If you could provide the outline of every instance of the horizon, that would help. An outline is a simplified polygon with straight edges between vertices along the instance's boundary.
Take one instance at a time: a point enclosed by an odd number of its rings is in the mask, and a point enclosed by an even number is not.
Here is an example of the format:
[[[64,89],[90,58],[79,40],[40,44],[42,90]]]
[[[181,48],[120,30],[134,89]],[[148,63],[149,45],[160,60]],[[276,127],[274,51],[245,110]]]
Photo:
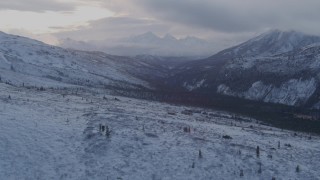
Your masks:
[[[186,53],[186,55],[173,55],[171,54],[163,55],[148,53],[139,53],[132,55],[124,54],[121,50],[121,53],[110,53],[103,50],[103,46],[99,47],[99,45],[91,44],[84,41],[78,41],[70,38],[66,38],[59,42],[63,42],[66,44],[51,44],[32,37],[28,37],[28,36],[0,31],[1,32],[11,35],[19,36],[28,38],[33,40],[37,40],[46,44],[55,46],[63,48],[68,48],[83,51],[97,51],[106,53],[111,55],[122,56],[130,56],[149,55],[153,56],[172,57],[189,57],[206,58],[216,54],[227,49],[232,48],[247,42],[257,37],[276,32],[288,33],[292,32],[301,34],[309,36],[317,36],[317,35],[305,33],[299,31],[292,30],[271,29],[244,40],[238,42],[234,42],[234,43],[224,47],[224,48],[220,47],[220,49],[212,50],[210,48],[207,52],[198,54],[191,54]],[[190,38],[200,41],[202,41],[209,44],[210,42],[198,37],[194,36],[189,36],[189,35],[179,38],[169,33],[164,35],[160,35],[150,31],[141,34],[133,35],[126,37],[119,37],[116,41],[130,40],[149,35],[153,36],[159,40],[165,43],[169,42],[165,40],[167,36],[171,36],[176,44],[182,41],[188,40]],[[75,43],[78,43],[87,46],[93,45],[89,47],[84,48],[74,44]],[[150,42],[146,42],[145,46],[151,46]],[[69,42],[73,43],[72,45],[68,45],[68,41]],[[108,40],[101,40],[102,43]],[[161,44],[158,48],[162,46]],[[160,43],[159,42],[154,43]],[[168,51],[168,49],[165,50]],[[124,42],[127,43],[129,42]]]
[[[189,36],[198,38],[215,44],[210,47],[213,53],[228,47],[230,47],[247,40],[272,29],[278,29],[284,31],[292,30],[314,35],[319,35],[320,31],[320,24],[317,18],[320,14],[316,7],[320,7],[320,2],[313,0],[309,0],[301,2],[297,0],[284,0],[275,4],[271,1],[263,1],[259,3],[254,0],[247,0],[240,2],[229,0],[226,1],[218,0],[211,1],[207,0],[196,1],[192,0],[183,1],[179,0],[174,2],[168,0],[160,1],[132,0],[134,1],[118,0],[107,0],[109,1],[97,0],[87,2],[83,0],[69,0],[65,1],[57,0],[50,1],[36,0],[17,0],[14,2],[0,2],[0,30],[6,33],[29,37],[53,45],[62,45],[61,41],[68,38],[77,41],[88,42],[92,42],[104,40],[103,45],[93,44],[101,49],[101,46],[110,46],[107,41],[117,39],[140,35],[150,31],[160,37],[170,34],[178,39],[184,38]]]
[[[320,22],[319,0],[141,0],[0,0],[0,179],[42,179],[151,180],[244,179],[248,180],[265,179],[304,179],[309,180],[320,179]]]

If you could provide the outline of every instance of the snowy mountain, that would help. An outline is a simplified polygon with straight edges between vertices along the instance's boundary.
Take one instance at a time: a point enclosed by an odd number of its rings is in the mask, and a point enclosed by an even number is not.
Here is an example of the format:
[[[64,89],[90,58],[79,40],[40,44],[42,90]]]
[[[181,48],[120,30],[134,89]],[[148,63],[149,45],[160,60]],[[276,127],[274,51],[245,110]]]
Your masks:
[[[65,49],[49,45],[27,38],[0,33],[0,179],[53,179],[84,180],[89,179],[146,180],[175,179],[179,180],[236,179],[302,179],[311,180],[319,178],[320,136],[312,133],[319,133],[319,121],[293,118],[283,122],[261,120],[236,113],[183,105],[176,105],[152,101],[148,99],[142,100],[118,96],[122,92],[154,96],[156,87],[168,88],[161,81],[169,79],[168,83],[180,83],[181,87],[191,91],[209,91],[211,87],[213,92],[255,100],[296,105],[307,103],[316,104],[319,99],[320,45],[314,44],[300,47],[288,52],[280,51],[270,57],[267,51],[263,51],[261,56],[228,58],[222,53],[205,60],[195,61],[183,58],[142,55],[132,57],[114,56],[99,52],[89,52]],[[172,89],[159,89],[162,97],[178,96],[183,99],[190,97],[170,91]],[[270,126],[275,122],[289,128],[295,126],[307,133],[281,129]],[[173,37],[167,36],[165,41],[176,41]],[[293,114],[297,116],[306,116],[303,114]],[[192,45],[194,41],[186,39]]]
[[[261,35],[237,46],[222,51],[214,55],[207,59],[190,62],[176,69],[176,74],[168,79],[167,82],[171,87],[178,83],[183,88],[189,91],[211,92],[253,100],[276,103],[299,106],[317,106],[320,102],[319,76],[320,68],[320,54],[319,47],[320,37],[307,35],[293,31],[285,32],[274,30]]]
[[[149,83],[134,76],[134,72],[142,67],[148,67],[153,66],[145,63],[135,58],[131,58],[116,56],[112,56],[104,53],[96,52],[89,52],[70,50],[44,44],[44,43],[27,38],[0,33],[0,71],[1,81],[20,86],[36,86],[53,87],[57,85],[64,86],[68,85],[73,86],[87,86],[99,88],[104,87],[129,88],[151,88]]]
[[[206,59],[193,61],[188,58],[163,57],[147,55],[141,55],[133,57],[114,56],[99,52],[89,52],[65,49],[48,45],[34,40],[2,33],[0,35],[0,70],[1,81],[20,86],[37,86],[52,87],[57,85],[64,86],[80,86],[100,88],[109,87],[127,89],[138,89],[142,88],[153,89],[161,87],[167,90],[180,89],[194,92],[215,93],[253,100],[297,106],[307,106],[320,107],[319,77],[320,63],[320,38],[292,31],[284,32],[274,30],[261,35],[237,46],[222,51]],[[187,44],[192,44],[198,40],[191,37],[179,40],[169,35],[160,38],[152,33],[147,33],[137,37],[131,37],[125,42],[165,44],[169,42],[183,42]],[[165,46],[169,49],[173,49],[169,45]]]
[[[239,45],[226,50],[221,52],[226,55],[230,55],[234,57],[243,57],[270,56],[280,54],[286,52],[292,51],[303,47],[312,44],[320,42],[320,37],[309,35],[294,31],[289,31],[271,30],[263,34]]]
[[[162,38],[158,37],[158,36],[151,32],[146,32],[146,33],[135,36],[130,37],[121,39],[124,42],[130,43],[147,44],[152,44],[161,43],[162,40],[166,40],[173,41],[171,40],[175,41],[176,39],[170,35],[166,35],[169,37],[165,38],[166,37]],[[170,38],[171,37],[173,38]]]
[[[160,37],[151,32],[148,32],[143,34],[138,35],[124,38],[100,41],[91,41],[89,42],[77,41],[70,39],[64,39],[60,40],[60,46],[67,48],[79,49],[84,50],[99,50],[110,54],[130,56],[134,56],[144,54],[148,55],[163,56],[167,56],[184,57],[188,56],[195,57],[206,57],[212,54],[212,49],[216,49],[216,44],[214,43],[208,42],[199,38],[189,36],[185,38],[178,39],[170,34]]]

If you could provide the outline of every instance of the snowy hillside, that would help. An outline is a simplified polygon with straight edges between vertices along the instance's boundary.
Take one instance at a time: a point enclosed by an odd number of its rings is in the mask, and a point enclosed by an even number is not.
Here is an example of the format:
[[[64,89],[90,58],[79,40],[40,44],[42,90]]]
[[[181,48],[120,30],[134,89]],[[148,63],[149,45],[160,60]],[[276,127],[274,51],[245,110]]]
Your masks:
[[[280,179],[295,179],[314,180],[319,179],[320,173],[318,169],[320,160],[320,140],[319,136],[283,130],[264,125],[256,120],[224,112],[181,106],[175,106],[167,104],[107,95],[101,91],[89,90],[79,91],[76,95],[72,89],[39,91],[35,89],[15,87],[0,82],[0,179],[121,179],[125,180],[174,179],[197,179],[201,180],[214,179]],[[100,131],[100,125],[107,125],[110,131]]]
[[[298,32],[294,31],[289,31],[271,30],[247,41],[241,44],[221,52],[219,54],[227,55],[231,55],[234,57],[248,57],[267,56],[271,56],[295,50],[311,44],[318,43],[320,42],[320,37],[316,36],[308,35]]]
[[[4,33],[0,33],[0,76],[2,81],[21,86],[40,86],[49,87],[73,85],[100,87],[117,87],[128,88],[151,87],[148,83],[138,78],[127,72],[128,68],[132,71],[136,68],[144,65],[137,61],[125,57],[111,56],[103,53],[95,52],[85,52],[72,50],[68,50],[61,48],[47,45],[38,41],[22,37],[10,35]]]
[[[274,30],[261,35],[237,46],[222,51],[207,59],[191,62],[176,68],[174,76],[168,78],[166,82],[171,86],[178,84],[185,89],[189,91],[211,92],[253,100],[297,106],[305,106],[303,105],[313,106],[319,102],[319,94],[320,90],[319,86],[320,54],[320,37],[308,35],[292,31],[285,32]]]

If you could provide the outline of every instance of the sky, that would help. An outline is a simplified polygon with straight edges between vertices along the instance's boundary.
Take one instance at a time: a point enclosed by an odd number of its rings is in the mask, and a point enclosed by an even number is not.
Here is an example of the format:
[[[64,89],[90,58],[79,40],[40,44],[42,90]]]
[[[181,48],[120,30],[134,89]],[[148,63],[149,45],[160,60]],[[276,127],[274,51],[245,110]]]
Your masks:
[[[150,31],[159,35],[163,35],[169,33],[177,37],[194,36],[202,38],[207,40],[230,44],[243,41],[249,38],[271,29],[294,30],[312,34],[320,35],[320,0],[314,0],[207,0],[10,0],[0,0],[0,31],[31,37],[52,44],[58,43],[58,38],[71,38],[77,40],[86,41],[117,38],[130,36],[144,33]]]

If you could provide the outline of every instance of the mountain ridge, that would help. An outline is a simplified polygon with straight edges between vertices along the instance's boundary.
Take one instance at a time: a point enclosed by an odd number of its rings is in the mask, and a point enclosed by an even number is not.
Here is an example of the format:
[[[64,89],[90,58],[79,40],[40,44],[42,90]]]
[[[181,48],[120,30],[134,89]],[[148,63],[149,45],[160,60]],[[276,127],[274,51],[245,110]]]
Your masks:
[[[135,56],[144,54],[158,56],[193,57],[197,56],[200,57],[207,57],[211,55],[213,50],[218,45],[215,43],[206,41],[206,40],[191,36],[189,36],[182,38],[177,38],[169,34],[163,36],[159,36],[150,31],[145,33],[122,38],[117,39],[85,42],[83,41],[78,41],[70,39],[60,39],[60,46],[67,48],[70,48],[84,50],[97,50],[105,52],[109,54],[131,56]]]
[[[70,50],[48,45],[31,39],[5,34],[0,34],[0,69],[2,81],[20,85],[24,83],[30,86],[37,84],[46,85],[45,80],[49,80],[50,84],[62,83],[70,85],[81,85],[101,88],[105,87],[137,89],[141,88],[154,89],[160,88],[165,91],[178,90],[198,93],[217,94],[238,97],[251,100],[284,104],[294,106],[308,106],[318,107],[320,94],[319,84],[320,70],[320,37],[306,35],[292,31],[288,32],[271,31],[238,45],[219,52],[211,57],[200,60],[193,60],[182,58],[175,58],[144,55],[130,57],[109,55],[101,52],[91,52]],[[250,50],[253,46],[257,47],[255,51]],[[146,36],[154,37],[152,33]],[[282,49],[277,47],[284,45]],[[28,77],[23,80],[22,76]],[[273,46],[264,47],[269,44]]]
[[[318,98],[319,87],[320,53],[317,49],[320,41],[320,37],[305,34],[292,31],[285,32],[274,30],[256,37],[245,42],[217,53],[209,58],[188,63],[180,67],[176,70],[176,74],[166,80],[166,84],[170,87],[175,88],[181,88],[190,91],[206,93],[208,92],[243,98],[258,101],[286,104],[288,105],[301,106],[308,104],[311,100]],[[265,91],[266,93],[259,94],[258,91]],[[299,94],[304,94],[302,98]],[[309,54],[305,52],[309,50]]]
[[[132,75],[132,73],[126,71],[126,69],[138,69],[142,64],[142,62],[126,57],[121,57],[109,55],[104,53],[79,51],[61,48],[43,43],[42,42],[19,36],[11,35],[4,33],[0,33],[0,70],[1,80],[8,83],[20,86],[22,85],[29,86],[43,86],[47,87],[58,86],[83,86],[102,87],[107,86],[116,87],[139,88],[143,87],[147,88],[151,88],[148,82],[145,81]]]

